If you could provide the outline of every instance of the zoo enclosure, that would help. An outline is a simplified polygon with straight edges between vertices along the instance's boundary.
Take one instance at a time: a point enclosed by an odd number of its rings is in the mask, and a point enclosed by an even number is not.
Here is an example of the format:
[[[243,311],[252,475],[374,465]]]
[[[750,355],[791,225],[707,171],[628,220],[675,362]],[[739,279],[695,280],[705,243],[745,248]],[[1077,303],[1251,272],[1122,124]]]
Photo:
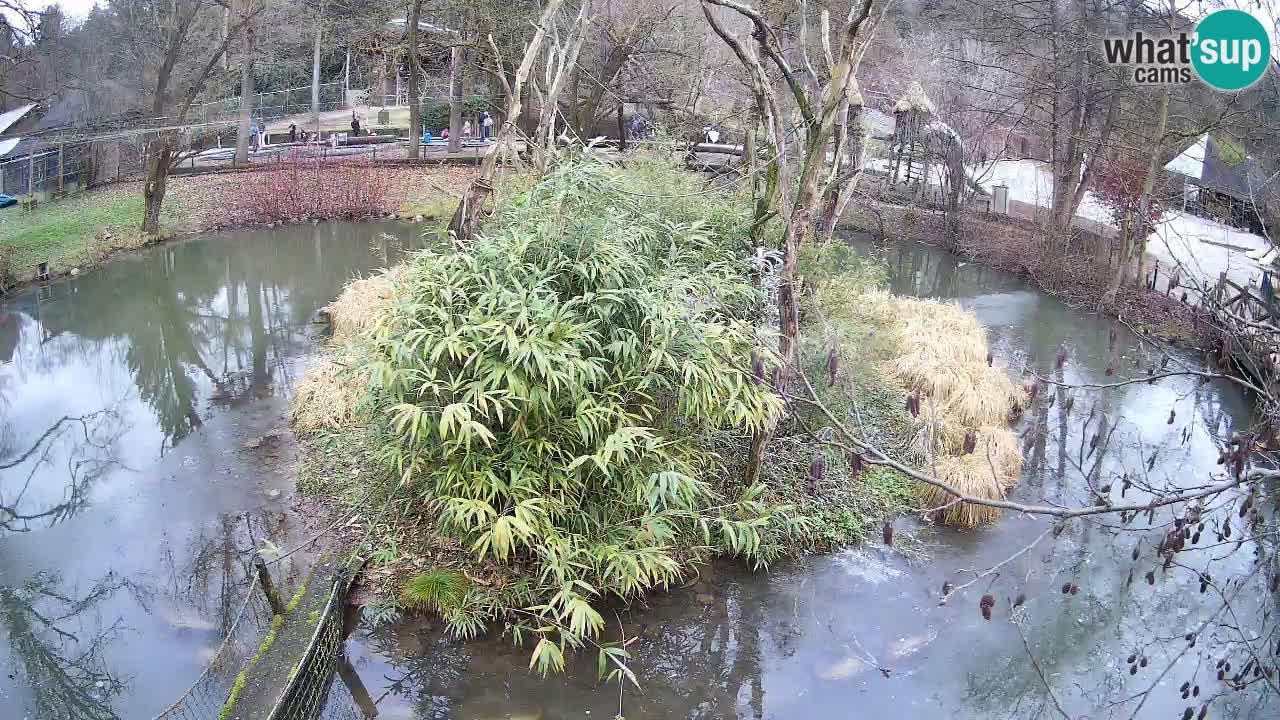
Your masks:
[[[134,175],[142,170],[144,157],[144,144],[141,137],[100,140],[73,140],[61,142],[45,142],[24,153],[18,153],[0,160],[0,194],[48,199]]]

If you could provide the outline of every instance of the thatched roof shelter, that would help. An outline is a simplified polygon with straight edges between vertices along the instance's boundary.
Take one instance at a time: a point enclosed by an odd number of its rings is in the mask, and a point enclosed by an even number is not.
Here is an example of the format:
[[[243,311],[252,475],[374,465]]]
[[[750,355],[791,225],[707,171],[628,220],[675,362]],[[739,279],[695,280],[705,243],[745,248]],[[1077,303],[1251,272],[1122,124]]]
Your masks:
[[[924,90],[921,84],[917,81],[913,81],[908,87],[906,91],[894,106],[894,114],[909,112],[927,115],[931,115],[936,111],[936,107]]]

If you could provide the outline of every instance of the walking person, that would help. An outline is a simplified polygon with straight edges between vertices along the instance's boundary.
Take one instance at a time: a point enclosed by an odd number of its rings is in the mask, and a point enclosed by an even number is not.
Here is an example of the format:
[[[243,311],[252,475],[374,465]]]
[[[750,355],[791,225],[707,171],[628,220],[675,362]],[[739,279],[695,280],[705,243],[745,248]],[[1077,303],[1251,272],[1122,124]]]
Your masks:
[[[358,137],[360,134],[360,122],[359,118],[353,109],[352,115],[352,119],[350,124],[352,131],[353,137]]]
[[[487,141],[492,138],[493,132],[494,121],[491,115],[487,111],[483,113],[482,128],[483,138]]]

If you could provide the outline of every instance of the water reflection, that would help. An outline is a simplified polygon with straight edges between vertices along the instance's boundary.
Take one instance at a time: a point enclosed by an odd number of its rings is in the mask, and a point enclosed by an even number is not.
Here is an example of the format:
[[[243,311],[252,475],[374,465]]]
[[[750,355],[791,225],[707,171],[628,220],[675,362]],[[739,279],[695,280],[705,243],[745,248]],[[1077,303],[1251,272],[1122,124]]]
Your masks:
[[[858,548],[752,574],[724,564],[692,587],[650,599],[651,607],[618,612],[619,621],[640,639],[631,648],[643,692],[625,691],[620,714],[634,718],[699,718],[888,717],[945,718],[1129,717],[1143,697],[1140,718],[1178,718],[1187,706],[1176,690],[1184,681],[1203,683],[1215,717],[1274,718],[1276,698],[1254,693],[1221,694],[1212,665],[1239,637],[1226,630],[1206,634],[1190,653],[1182,636],[1220,610],[1212,595],[1199,594],[1197,573],[1214,558],[1214,576],[1246,578],[1252,584],[1233,609],[1255,619],[1266,593],[1258,592],[1251,545],[1185,552],[1179,559],[1192,569],[1152,567],[1151,549],[1166,531],[1167,514],[1149,529],[1140,524],[1124,527],[1113,517],[1071,524],[1056,537],[1048,519],[1009,515],[997,526],[969,532],[916,527],[929,559],[917,564],[881,547]],[[1217,470],[1216,459],[1233,431],[1253,420],[1246,398],[1231,384],[1172,378],[1153,384],[1140,382],[1104,393],[1054,388],[1017,425],[1027,463],[1013,499],[1034,503],[1091,504],[1101,486],[1132,480],[1125,499],[1139,501],[1167,483],[1198,483]],[[351,645],[357,669],[377,700],[381,717],[606,717],[619,714],[618,687],[598,685],[594,657],[579,657],[563,676],[543,680],[527,671],[528,652],[491,637],[467,644],[451,641],[433,621],[417,621],[390,628],[366,628]],[[1011,275],[964,263],[952,255],[916,243],[881,246],[856,244],[855,252],[877,255],[890,270],[892,288],[900,294],[953,299],[975,312],[988,330],[996,364],[1020,376],[1024,367],[1064,383],[1100,383],[1141,376],[1163,357],[1119,324],[1074,311]],[[937,605],[942,582],[964,580],[1024,549],[998,572],[945,607]],[[997,597],[996,618],[986,622],[976,606],[984,591]],[[1148,665],[1131,675],[1125,659],[1136,652]],[[1071,360],[1059,370],[1053,360],[1064,344]],[[1201,358],[1175,352],[1173,362],[1196,365]],[[1063,583],[1078,585],[1078,593],[1061,593]],[[1130,554],[1138,542],[1144,550],[1136,563]],[[1010,609],[1018,594],[1027,598],[1016,612]]]
[[[68,690],[67,709],[91,696],[103,709],[54,712],[35,671],[0,678],[0,706],[34,720],[69,717],[148,717],[168,705],[196,677],[215,648],[241,591],[250,554],[267,539],[283,546],[298,532],[286,502],[292,487],[293,449],[288,438],[263,445],[245,442],[283,428],[287,397],[322,328],[312,320],[351,277],[385,265],[419,244],[414,228],[396,225],[326,224],[253,232],[226,233],[122,258],[91,272],[16,296],[0,307],[0,583],[7,607],[45,590],[53,594],[24,611],[9,610],[0,663],[23,665],[28,657],[84,659],[85,666],[64,671],[76,688],[83,678],[94,692]],[[82,643],[26,656],[20,627],[32,627],[45,637]],[[74,618],[64,610],[40,610],[55,599],[86,610]]]
[[[634,613],[620,608],[612,617],[606,639],[615,640],[625,635],[638,638],[629,648],[647,679],[642,691],[598,681],[595,656],[570,658],[566,675],[544,679],[527,672],[528,648],[516,648],[503,638],[488,638],[465,644],[449,637],[435,620],[419,619],[394,627],[362,627],[351,645],[356,668],[376,700],[380,718],[611,717],[624,712],[627,718],[705,717],[767,717],[761,660],[768,651],[761,645],[771,640],[786,644],[785,634],[768,638],[767,599],[738,584],[749,579],[728,568],[723,578],[704,577],[687,591],[693,604],[686,603],[683,596],[656,596],[647,612]]]
[[[145,602],[145,590],[124,578],[109,573],[81,595],[67,590],[59,576],[53,573],[38,573],[18,588],[0,587],[0,625],[4,627],[10,675],[19,679],[21,691],[27,696],[26,706],[38,717],[104,720],[117,718],[111,703],[126,687],[125,680],[111,671],[104,659],[104,648],[122,632],[119,621],[85,631],[86,621],[105,601],[118,593],[131,593],[140,604]]]
[[[87,503],[91,487],[99,478],[120,466],[116,450],[119,439],[126,429],[117,413],[109,408],[82,416],[60,418],[41,434],[30,447],[20,452],[9,451],[5,456],[12,458],[0,463],[0,473],[13,472],[14,481],[0,486],[0,533],[30,531],[34,525],[54,525],[78,513]],[[59,501],[48,504],[28,501],[27,496],[33,484],[43,480],[42,474],[47,470],[58,472],[52,465],[57,459],[65,459],[67,477],[64,495]]]

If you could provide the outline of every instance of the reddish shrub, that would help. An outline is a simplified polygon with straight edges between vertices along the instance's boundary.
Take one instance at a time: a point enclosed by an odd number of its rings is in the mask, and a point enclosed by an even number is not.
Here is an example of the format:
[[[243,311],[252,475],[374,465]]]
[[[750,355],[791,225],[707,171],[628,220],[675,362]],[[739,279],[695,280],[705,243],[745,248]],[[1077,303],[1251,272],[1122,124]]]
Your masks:
[[[1147,172],[1148,160],[1139,158],[1135,153],[1121,151],[1106,159],[1093,181],[1093,189],[1102,204],[1109,209],[1113,225],[1120,227],[1126,218],[1134,217],[1139,210],[1143,186]],[[1149,226],[1157,225],[1165,209],[1159,201],[1154,199],[1148,203],[1146,220]]]
[[[245,173],[238,193],[231,200],[231,214],[237,221],[246,223],[275,222],[303,219],[345,219],[365,217],[385,211],[390,189],[390,172],[364,159],[325,159],[319,156],[293,155],[263,169]]]

